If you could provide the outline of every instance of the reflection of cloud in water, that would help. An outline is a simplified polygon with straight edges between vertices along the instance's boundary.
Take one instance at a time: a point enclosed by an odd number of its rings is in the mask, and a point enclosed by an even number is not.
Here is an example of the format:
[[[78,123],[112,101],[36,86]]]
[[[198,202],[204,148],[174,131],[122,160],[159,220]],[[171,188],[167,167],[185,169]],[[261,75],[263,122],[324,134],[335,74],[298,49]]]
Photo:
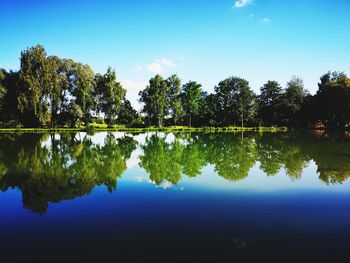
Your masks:
[[[149,180],[149,183],[157,185],[156,186],[156,188],[160,188],[165,190],[170,189],[172,189],[178,191],[184,191],[184,187],[182,186],[180,187],[168,181],[164,181],[160,184],[158,185],[153,181]]]
[[[173,185],[171,182],[167,181],[163,181],[159,186],[156,187],[159,188],[159,187],[165,189],[171,188]]]
[[[133,151],[129,159],[127,160],[126,161],[126,165],[129,170],[131,168],[138,165],[139,161],[139,157],[141,153],[141,150],[139,149],[137,149]]]
[[[174,134],[172,133],[170,133],[166,135],[165,140],[166,142],[170,144],[174,142],[176,138]]]

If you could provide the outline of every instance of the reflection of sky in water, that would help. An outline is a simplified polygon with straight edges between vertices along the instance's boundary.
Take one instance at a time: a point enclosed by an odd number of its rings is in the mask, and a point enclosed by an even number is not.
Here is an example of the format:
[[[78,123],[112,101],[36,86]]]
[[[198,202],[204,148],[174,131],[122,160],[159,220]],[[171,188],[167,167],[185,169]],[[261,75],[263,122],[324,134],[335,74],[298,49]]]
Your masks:
[[[208,165],[203,168],[201,175],[194,178],[190,178],[184,174],[178,185],[171,185],[163,188],[170,188],[191,190],[191,188],[200,189],[204,191],[216,191],[214,190],[225,191],[236,190],[241,191],[245,190],[257,192],[271,192],[308,190],[350,192],[350,181],[348,180],[341,184],[327,185],[318,178],[317,171],[317,167],[313,161],[303,170],[302,176],[299,179],[293,180],[285,174],[284,168],[273,176],[266,176],[266,174],[259,169],[259,163],[256,163],[251,169],[247,177],[239,181],[229,181],[217,175],[212,166]],[[135,151],[135,166],[129,167],[132,171],[132,173],[126,172],[122,179],[120,179],[120,183],[123,181],[130,183],[154,184],[149,179],[149,177],[146,172],[137,165],[136,159],[138,155],[138,151]]]

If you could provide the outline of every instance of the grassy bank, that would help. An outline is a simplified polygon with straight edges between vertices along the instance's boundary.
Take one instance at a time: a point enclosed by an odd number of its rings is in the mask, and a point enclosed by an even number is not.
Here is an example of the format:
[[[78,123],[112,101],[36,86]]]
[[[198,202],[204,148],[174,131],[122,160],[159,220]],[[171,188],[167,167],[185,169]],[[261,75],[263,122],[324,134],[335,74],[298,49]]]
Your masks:
[[[287,127],[238,127],[234,126],[224,127],[198,127],[178,126],[174,126],[159,128],[155,127],[137,128],[129,128],[121,126],[108,127],[107,125],[101,124],[92,124],[87,127],[71,128],[0,128],[0,133],[39,133],[48,132],[52,133],[73,132],[95,132],[106,131],[135,132],[139,133],[144,132],[202,132],[240,132],[244,131],[265,132],[280,132],[287,131]]]

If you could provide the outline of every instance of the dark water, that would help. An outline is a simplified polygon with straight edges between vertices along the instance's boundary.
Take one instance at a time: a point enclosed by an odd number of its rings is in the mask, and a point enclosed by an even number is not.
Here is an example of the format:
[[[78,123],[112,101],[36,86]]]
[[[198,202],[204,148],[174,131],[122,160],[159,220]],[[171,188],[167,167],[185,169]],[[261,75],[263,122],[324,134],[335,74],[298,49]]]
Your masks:
[[[67,133],[59,135],[39,134],[0,134],[0,262],[269,262],[347,262],[350,245],[350,140],[341,135],[284,133],[244,134],[146,134],[100,133],[93,135]]]

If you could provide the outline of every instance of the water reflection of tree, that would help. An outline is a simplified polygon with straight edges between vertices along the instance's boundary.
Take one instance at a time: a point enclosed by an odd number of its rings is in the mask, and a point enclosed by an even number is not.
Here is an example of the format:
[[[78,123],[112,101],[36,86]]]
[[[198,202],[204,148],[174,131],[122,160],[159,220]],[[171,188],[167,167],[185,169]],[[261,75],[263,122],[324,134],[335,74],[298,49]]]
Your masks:
[[[234,135],[228,136],[222,136],[222,134],[213,135],[199,134],[193,134],[184,137],[180,136],[170,143],[166,141],[165,137],[154,135],[147,138],[145,144],[142,146],[143,154],[140,158],[140,166],[144,168],[150,175],[150,179],[156,183],[159,184],[165,180],[175,184],[179,182],[182,174],[192,177],[198,176],[205,165],[212,164],[218,175],[230,180],[239,180],[245,178],[248,174],[249,170],[254,164],[257,157],[257,153],[254,138],[250,137],[242,140],[241,138]]]
[[[205,146],[206,156],[206,161],[213,166],[218,175],[228,180],[237,181],[241,180],[248,176],[249,171],[255,163],[257,158],[257,150],[254,137],[250,136],[243,137],[233,134],[224,134],[224,136],[217,134],[213,134],[209,136],[203,136],[202,140]]]
[[[90,193],[95,186],[104,185],[111,191],[116,188],[117,178],[121,176],[126,167],[125,160],[130,159],[131,149],[136,149],[136,142],[128,136],[117,140],[111,135],[107,136],[103,145],[93,144],[90,138],[85,136],[83,140],[77,140],[73,134],[63,134],[58,138],[51,136],[50,141],[51,147],[43,146],[42,142],[46,140],[46,135],[28,135],[24,134],[19,136],[14,136],[13,139],[3,138],[0,141],[0,150],[1,163],[0,167],[5,167],[2,171],[0,181],[1,190],[5,191],[9,188],[19,188],[22,192],[24,206],[34,212],[43,213],[47,210],[48,202],[58,202],[62,200],[70,199]]]
[[[283,167],[285,170],[287,175],[293,180],[299,179],[301,177],[303,170],[307,165],[310,159],[307,154],[302,148],[303,144],[299,136],[295,136],[292,134],[283,133],[277,134],[271,134],[267,133],[261,135],[257,137],[257,141],[259,152],[258,157],[259,155],[260,169],[268,175],[276,175]]]
[[[151,180],[158,184],[162,183],[165,180],[174,184],[176,184],[180,181],[181,177],[181,159],[183,155],[184,146],[177,139],[172,143],[168,143],[165,138],[157,135],[152,135],[146,138],[146,143],[141,146],[143,153],[140,157],[140,166],[146,170],[149,175]]]
[[[323,138],[318,139],[312,136],[307,145],[305,145],[305,149],[312,158],[316,164],[320,179],[327,184],[341,184],[345,181],[350,177],[350,142],[349,138],[337,135],[335,136],[327,136]]]
[[[146,143],[142,146],[143,154],[140,159],[140,164],[150,175],[151,180],[158,184],[165,180],[175,184],[181,180],[181,174],[193,177],[198,176],[206,165],[212,165],[216,173],[227,180],[238,181],[247,177],[251,168],[258,162],[262,171],[268,176],[272,176],[283,170],[293,181],[301,178],[304,170],[312,160],[316,162],[320,175],[320,179],[327,183],[343,183],[350,175],[350,141],[336,141],[329,139],[320,140],[319,138],[302,133],[280,133],[246,134],[242,137],[233,133],[221,134],[206,134],[196,133],[194,134],[177,134],[173,142],[167,142],[166,136],[153,135],[147,139]]]
[[[330,136],[318,137],[295,133],[280,133],[246,134],[242,137],[233,133],[221,134],[212,134],[195,133],[191,134],[176,134],[173,141],[166,135],[148,135],[145,142],[141,147],[140,166],[144,168],[149,175],[151,180],[157,184],[167,181],[176,184],[180,181],[183,175],[194,177],[199,176],[205,166],[211,165],[219,176],[231,181],[242,180],[247,177],[251,168],[258,162],[265,175],[272,176],[283,170],[293,180],[300,178],[306,166],[313,160],[316,164],[320,179],[327,184],[342,183],[350,177],[350,140],[345,138]],[[5,191],[10,188],[17,188],[21,190],[23,197],[23,205],[32,211],[45,214],[49,202],[56,202],[88,194],[97,186],[102,185],[107,187],[109,192],[115,190],[117,185],[117,180],[126,168],[126,162],[136,148],[137,142],[131,137],[127,136],[117,139],[111,134],[107,135],[103,144],[94,144],[90,136],[80,137],[72,133],[59,135],[25,134],[20,135],[0,134],[0,190]]]

